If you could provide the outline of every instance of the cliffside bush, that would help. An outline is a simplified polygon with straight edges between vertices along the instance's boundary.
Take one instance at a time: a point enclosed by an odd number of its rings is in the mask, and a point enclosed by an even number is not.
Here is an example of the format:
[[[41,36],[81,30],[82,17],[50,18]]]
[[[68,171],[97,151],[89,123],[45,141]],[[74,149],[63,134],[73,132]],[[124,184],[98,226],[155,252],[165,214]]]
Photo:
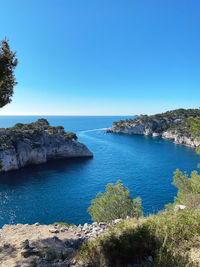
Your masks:
[[[197,211],[185,211],[176,213],[173,211],[165,211],[157,215],[150,216],[146,218],[125,220],[112,229],[106,234],[93,241],[83,244],[83,245],[79,252],[79,256],[84,263],[89,263],[93,266],[125,266],[128,264],[148,262],[148,266],[176,267],[197,266],[196,264],[191,262],[189,258],[189,250],[198,243],[198,237],[200,234],[200,213]],[[149,261],[149,256],[153,259]]]
[[[178,190],[177,195],[174,199],[175,204],[182,204],[187,206],[187,208],[192,209],[200,209],[200,176],[197,171],[192,171],[189,177],[185,171],[184,173],[177,169],[175,173],[174,174],[173,182],[172,183]]]
[[[79,139],[78,138],[76,134],[72,132],[66,132],[65,131],[64,136],[72,140],[74,139],[75,140]]]
[[[98,193],[95,199],[91,201],[91,205],[88,209],[88,211],[94,221],[99,222],[109,222],[115,219],[121,218],[125,218],[128,216],[133,217],[137,217],[141,216],[142,212],[141,203],[141,199],[139,198],[134,199],[134,198],[130,196],[130,193],[128,188],[123,186],[120,181],[121,180],[118,180],[115,186],[112,182],[106,186],[106,191],[104,194],[100,193]]]
[[[200,115],[199,117],[195,117],[195,118],[190,117],[188,120],[190,123],[190,132],[192,133],[193,137],[198,139],[199,141],[200,139]],[[196,151],[199,155],[200,153],[200,146],[199,146],[196,149]]]

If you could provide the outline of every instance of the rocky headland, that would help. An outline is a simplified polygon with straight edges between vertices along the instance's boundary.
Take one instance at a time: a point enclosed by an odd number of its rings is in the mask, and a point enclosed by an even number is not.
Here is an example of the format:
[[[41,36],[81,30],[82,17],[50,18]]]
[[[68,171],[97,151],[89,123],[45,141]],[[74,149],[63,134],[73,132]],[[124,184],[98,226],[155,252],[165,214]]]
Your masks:
[[[195,147],[199,146],[200,144],[199,140],[193,138],[190,132],[190,122],[189,118],[200,117],[200,109],[176,109],[178,110],[168,111],[163,113],[150,116],[144,115],[138,116],[134,119],[130,119],[122,120],[114,122],[112,128],[107,129],[107,133],[113,133],[133,135],[143,135],[155,137],[159,137],[172,140],[178,144],[182,144],[190,146]]]
[[[21,168],[27,165],[44,163],[51,159],[61,158],[84,157],[92,157],[93,155],[91,151],[82,143],[78,142],[76,134],[72,132],[66,132],[62,126],[53,127],[49,125],[48,121],[45,119],[40,119],[35,122],[27,124],[18,123],[14,127],[8,128],[0,128],[0,171],[5,171],[16,170]]]

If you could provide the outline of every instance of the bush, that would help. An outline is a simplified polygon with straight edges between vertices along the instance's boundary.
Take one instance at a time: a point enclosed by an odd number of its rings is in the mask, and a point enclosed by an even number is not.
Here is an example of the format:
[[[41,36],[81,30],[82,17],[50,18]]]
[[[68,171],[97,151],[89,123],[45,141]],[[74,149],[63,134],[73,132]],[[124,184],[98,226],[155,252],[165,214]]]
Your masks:
[[[106,186],[106,191],[104,194],[100,193],[97,194],[96,199],[95,199],[91,201],[91,205],[88,209],[88,211],[94,221],[99,222],[103,221],[104,222],[109,222],[115,219],[122,218],[126,218],[127,216],[134,217],[138,217],[142,215],[141,200],[140,198],[136,198],[130,197],[130,193],[128,188],[123,186],[120,182],[120,180],[118,180],[115,185],[111,183]]]
[[[106,234],[93,241],[83,244],[79,252],[78,257],[85,263],[89,263],[93,266],[127,266],[127,264],[144,263],[148,261],[148,257],[151,256],[153,261],[143,266],[166,267],[181,267],[198,266],[192,263],[188,253],[192,247],[195,247],[198,242],[198,238],[200,234],[200,213],[196,211],[186,211],[177,213],[170,211],[165,211],[157,215],[150,216],[146,218],[124,220]]]
[[[185,205],[189,209],[199,209],[200,207],[200,176],[197,171],[192,171],[190,177],[186,172],[182,173],[178,168],[174,174],[173,181],[172,183],[178,190],[177,196],[174,199],[175,204],[181,204]]]
[[[72,139],[77,140],[78,139],[77,135],[73,132],[66,132],[65,131],[64,136],[71,140],[74,140]]]

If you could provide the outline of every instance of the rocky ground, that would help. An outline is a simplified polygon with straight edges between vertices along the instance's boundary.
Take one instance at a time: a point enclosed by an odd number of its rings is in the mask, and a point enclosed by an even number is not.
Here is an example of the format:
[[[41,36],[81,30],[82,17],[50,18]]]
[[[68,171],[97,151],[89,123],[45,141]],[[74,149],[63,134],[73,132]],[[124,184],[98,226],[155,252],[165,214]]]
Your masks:
[[[0,267],[51,267],[56,266],[60,267],[75,266],[83,266],[80,262],[78,263],[75,258],[78,249],[82,243],[97,237],[102,234],[106,233],[110,226],[114,225],[120,221],[119,219],[112,222],[111,224],[101,223],[86,224],[77,226],[68,226],[60,224],[48,225],[41,225],[38,223],[31,225],[26,224],[8,225],[4,225],[2,229],[0,229]]]

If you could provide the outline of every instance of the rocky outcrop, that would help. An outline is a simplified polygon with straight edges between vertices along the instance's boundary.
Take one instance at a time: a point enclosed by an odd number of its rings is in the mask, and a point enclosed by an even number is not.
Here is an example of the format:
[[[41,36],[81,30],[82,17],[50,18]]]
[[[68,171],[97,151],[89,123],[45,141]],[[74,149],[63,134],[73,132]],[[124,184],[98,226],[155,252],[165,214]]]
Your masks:
[[[78,142],[75,133],[65,133],[63,126],[55,127],[51,127],[47,121],[42,118],[35,123],[23,125],[21,124],[11,128],[5,129],[1,129],[0,134],[0,171],[6,171],[15,170],[31,164],[37,164],[44,163],[51,159],[61,158],[84,157],[92,157],[93,155],[91,151],[82,143]]]
[[[120,129],[111,128],[107,130],[107,133],[115,133],[119,134],[119,133],[123,134],[134,135],[142,135],[155,137],[159,137],[164,139],[168,139],[173,141],[178,144],[182,144],[187,145],[192,147],[196,147],[200,145],[200,142],[196,139],[194,139],[190,136],[182,136],[176,133],[174,133],[171,131],[166,131],[161,133],[153,132],[152,129],[147,128],[147,129],[142,125],[137,125],[137,127],[128,128]]]
[[[193,147],[198,147],[200,144],[200,142],[196,139],[195,139],[190,136],[185,136],[174,133],[170,131],[166,131],[164,132],[159,136],[165,139],[168,139],[173,141],[178,144],[182,144]]]
[[[110,227],[114,226],[122,220],[120,218],[109,223],[99,223],[95,222],[92,224],[85,223],[84,225],[73,225],[69,226],[64,224],[55,223],[54,225],[41,225],[38,223],[31,225],[26,224],[8,225],[4,225],[2,229],[0,229],[0,266],[3,267],[29,266],[48,267],[58,266],[61,267],[73,266],[80,267],[84,267],[76,258],[77,252],[83,242],[87,242],[106,233]]]
[[[181,109],[151,116],[143,115],[134,119],[131,119],[122,121],[114,122],[112,128],[107,129],[107,133],[119,133],[131,135],[143,135],[155,137],[160,137],[165,139],[169,139],[173,141],[178,144],[182,144],[194,147],[200,146],[200,141],[193,138],[189,130],[189,123],[188,118],[192,116],[200,116],[200,110],[187,110]]]

